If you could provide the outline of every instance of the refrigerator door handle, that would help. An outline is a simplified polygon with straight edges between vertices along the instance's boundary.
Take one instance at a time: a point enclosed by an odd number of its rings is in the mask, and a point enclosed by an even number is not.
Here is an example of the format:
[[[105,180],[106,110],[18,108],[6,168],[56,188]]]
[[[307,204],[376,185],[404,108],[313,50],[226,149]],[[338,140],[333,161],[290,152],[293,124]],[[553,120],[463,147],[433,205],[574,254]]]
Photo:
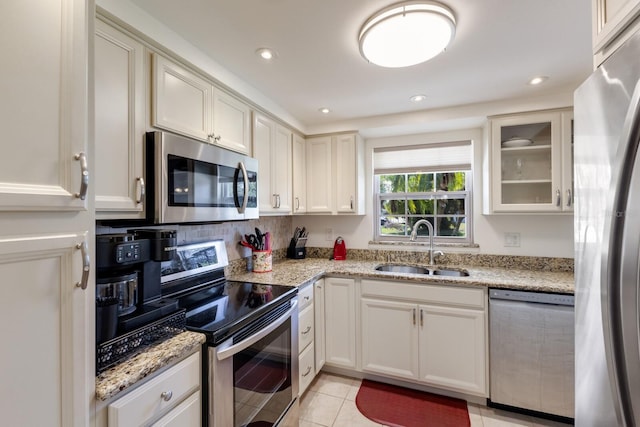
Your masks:
[[[640,138],[640,84],[637,82],[625,120],[611,178],[611,187],[616,190],[611,196],[607,205],[612,207],[605,220],[603,240],[606,245],[602,255],[602,268],[601,272],[603,324],[609,374],[613,381],[612,392],[623,426],[640,425],[640,402],[633,401],[640,399],[640,360],[638,330],[639,309],[638,304],[638,276],[640,244],[637,239],[640,234],[640,211],[638,207],[640,200],[640,161],[637,157]]]

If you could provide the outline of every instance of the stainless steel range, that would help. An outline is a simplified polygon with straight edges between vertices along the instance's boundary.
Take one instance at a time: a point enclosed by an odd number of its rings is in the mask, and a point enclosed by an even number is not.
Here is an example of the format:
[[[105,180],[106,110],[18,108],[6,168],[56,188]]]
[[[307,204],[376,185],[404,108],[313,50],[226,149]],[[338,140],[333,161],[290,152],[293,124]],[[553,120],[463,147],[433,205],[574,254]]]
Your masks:
[[[297,287],[227,281],[223,269],[228,264],[224,241],[218,240],[191,245],[179,246],[173,259],[162,264],[163,296],[177,299],[180,307],[186,309],[186,325],[188,330],[202,333],[207,336],[205,361],[203,371],[203,424],[212,427],[247,426],[281,426],[298,425],[298,330]]]

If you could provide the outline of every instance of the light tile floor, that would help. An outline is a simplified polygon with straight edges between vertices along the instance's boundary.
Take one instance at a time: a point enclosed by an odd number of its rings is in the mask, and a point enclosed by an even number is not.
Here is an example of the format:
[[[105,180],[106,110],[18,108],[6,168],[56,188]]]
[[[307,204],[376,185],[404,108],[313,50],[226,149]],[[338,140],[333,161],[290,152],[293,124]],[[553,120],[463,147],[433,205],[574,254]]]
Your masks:
[[[325,373],[321,373],[309,387],[301,399],[300,414],[300,427],[360,427],[383,426],[368,419],[359,412],[355,404],[355,400],[361,380]],[[468,404],[471,427],[505,427],[509,426],[522,427],[568,427],[568,424],[561,423],[472,404]]]

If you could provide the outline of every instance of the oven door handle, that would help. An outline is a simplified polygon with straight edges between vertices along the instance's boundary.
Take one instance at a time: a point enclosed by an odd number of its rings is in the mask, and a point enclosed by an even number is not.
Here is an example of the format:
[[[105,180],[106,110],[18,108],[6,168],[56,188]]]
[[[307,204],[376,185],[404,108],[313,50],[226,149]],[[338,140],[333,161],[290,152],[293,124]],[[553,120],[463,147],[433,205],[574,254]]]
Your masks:
[[[257,333],[247,338],[246,339],[227,348],[216,352],[218,360],[222,361],[223,360],[230,357],[251,346],[272,332],[286,321],[290,317],[297,307],[298,301],[294,300],[291,304],[291,308],[279,318]]]

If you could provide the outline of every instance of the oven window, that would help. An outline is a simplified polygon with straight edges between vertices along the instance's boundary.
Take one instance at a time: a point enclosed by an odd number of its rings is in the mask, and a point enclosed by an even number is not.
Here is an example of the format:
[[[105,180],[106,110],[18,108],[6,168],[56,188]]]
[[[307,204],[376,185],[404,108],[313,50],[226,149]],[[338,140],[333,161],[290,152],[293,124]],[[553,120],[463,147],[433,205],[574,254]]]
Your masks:
[[[168,206],[195,207],[238,207],[237,202],[238,196],[241,200],[245,190],[243,182],[242,173],[236,168],[181,157],[173,155],[168,155]],[[249,200],[248,207],[257,207],[257,173],[248,171],[249,185]]]
[[[273,332],[252,346],[233,356],[234,384],[235,426],[272,426],[286,410],[294,398],[292,389],[291,346],[291,322],[289,319]]]

